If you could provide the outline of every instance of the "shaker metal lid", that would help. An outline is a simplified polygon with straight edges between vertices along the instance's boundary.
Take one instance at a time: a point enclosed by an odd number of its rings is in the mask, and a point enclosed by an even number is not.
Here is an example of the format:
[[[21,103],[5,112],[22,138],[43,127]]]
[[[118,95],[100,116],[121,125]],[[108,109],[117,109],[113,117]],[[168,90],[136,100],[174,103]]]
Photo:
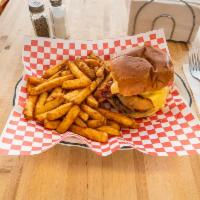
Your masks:
[[[42,0],[29,0],[29,8],[30,12],[34,13],[38,13],[44,11],[44,4],[40,1]]]
[[[62,0],[50,0],[51,5],[55,7],[62,5]]]

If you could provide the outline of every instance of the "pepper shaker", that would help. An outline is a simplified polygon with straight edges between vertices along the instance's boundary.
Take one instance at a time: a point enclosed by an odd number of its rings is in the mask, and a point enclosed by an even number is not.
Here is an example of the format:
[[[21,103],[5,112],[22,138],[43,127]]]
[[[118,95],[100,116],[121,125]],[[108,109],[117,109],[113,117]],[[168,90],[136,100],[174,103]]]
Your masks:
[[[66,10],[64,5],[62,5],[62,0],[50,0],[51,5],[50,8],[50,15],[52,24],[52,28],[54,36],[55,37],[65,39],[69,37],[68,24],[67,25]]]
[[[29,7],[30,15],[34,30],[37,36],[44,37],[50,37],[50,31],[49,27],[48,18],[44,10],[44,5],[41,1],[37,0],[29,0]]]

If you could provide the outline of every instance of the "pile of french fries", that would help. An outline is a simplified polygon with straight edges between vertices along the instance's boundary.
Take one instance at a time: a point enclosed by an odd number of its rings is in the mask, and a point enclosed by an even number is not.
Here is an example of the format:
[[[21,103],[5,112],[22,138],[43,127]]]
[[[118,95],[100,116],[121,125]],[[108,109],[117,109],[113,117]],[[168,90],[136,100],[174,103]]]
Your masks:
[[[27,88],[28,96],[24,110],[24,116],[28,119],[36,120],[38,122],[44,125],[44,127],[51,130],[55,130],[59,133],[64,133],[69,130],[94,141],[103,142],[107,142],[109,136],[119,136],[121,127],[137,128],[137,125],[135,121],[119,113],[108,110],[100,107],[98,100],[94,97],[94,93],[97,88],[101,86],[102,82],[106,79],[106,68],[108,67],[107,63],[92,53],[85,59],[81,59],[79,58],[74,61],[64,60],[60,63],[48,69],[42,77],[29,77],[27,83]]]

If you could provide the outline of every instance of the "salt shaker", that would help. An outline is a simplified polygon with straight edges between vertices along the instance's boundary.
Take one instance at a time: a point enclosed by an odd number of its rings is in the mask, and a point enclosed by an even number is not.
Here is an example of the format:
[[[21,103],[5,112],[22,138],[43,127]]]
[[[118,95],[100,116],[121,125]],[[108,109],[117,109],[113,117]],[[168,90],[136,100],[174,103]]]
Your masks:
[[[41,1],[37,0],[29,0],[29,8],[31,20],[34,28],[34,30],[37,36],[44,37],[50,37],[50,31],[49,27],[48,18],[44,10],[44,5]]]
[[[62,5],[62,0],[50,0],[51,5],[50,9],[50,13],[52,24],[52,28],[54,36],[55,37],[65,39],[69,37],[68,29],[67,25],[66,12],[65,6]]]

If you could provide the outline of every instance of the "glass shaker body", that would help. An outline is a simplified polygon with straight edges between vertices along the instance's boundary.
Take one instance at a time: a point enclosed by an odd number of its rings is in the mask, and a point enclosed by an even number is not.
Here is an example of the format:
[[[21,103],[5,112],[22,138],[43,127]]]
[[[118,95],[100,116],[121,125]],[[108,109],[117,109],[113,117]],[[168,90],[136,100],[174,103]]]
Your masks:
[[[65,39],[69,37],[69,33],[67,21],[66,10],[65,6],[61,5],[59,6],[51,6],[50,9],[50,13],[52,24],[52,28],[54,36],[55,37]]]
[[[44,5],[41,1],[37,0],[29,0],[29,7],[30,15],[33,27],[35,32],[37,36],[44,37],[50,37],[50,31],[49,27],[48,18],[46,14],[44,9]]]

